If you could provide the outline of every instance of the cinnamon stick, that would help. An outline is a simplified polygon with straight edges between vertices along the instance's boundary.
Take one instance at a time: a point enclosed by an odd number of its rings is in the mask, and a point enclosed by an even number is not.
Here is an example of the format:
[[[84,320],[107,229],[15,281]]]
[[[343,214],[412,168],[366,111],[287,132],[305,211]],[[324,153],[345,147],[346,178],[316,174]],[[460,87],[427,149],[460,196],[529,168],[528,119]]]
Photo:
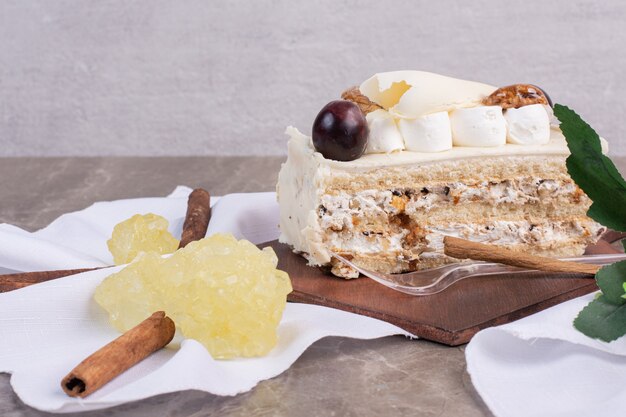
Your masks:
[[[210,200],[210,194],[205,190],[201,188],[196,188],[190,194],[188,200],[188,205],[182,233],[179,248],[185,247],[189,243],[201,239],[205,237],[209,222],[211,213]]]
[[[557,272],[576,273],[594,275],[602,266],[596,265],[562,261],[555,259],[516,252],[504,247],[493,245],[488,245],[448,236],[444,237],[444,253],[449,256],[459,259],[469,259],[500,263],[513,266],[536,270],[552,272]]]
[[[154,313],[148,318],[113,341],[103,347],[85,359],[68,374],[61,382],[62,389],[70,396],[83,398],[91,394],[119,375],[151,354],[167,345],[173,338],[175,331],[174,322],[162,311]]]
[[[192,241],[198,240],[204,238],[207,230],[211,212],[210,205],[210,195],[205,189],[195,189],[190,195],[188,201],[188,205],[179,247],[182,248]],[[45,271],[36,271],[32,272],[0,275],[0,293],[14,290],[38,283],[100,268],[89,268],[85,269],[76,269]]]
[[[88,268],[78,269],[62,270],[42,271],[8,274],[0,275],[0,293],[14,290],[50,280],[56,279],[70,275],[86,272],[107,267],[99,267],[95,268]]]

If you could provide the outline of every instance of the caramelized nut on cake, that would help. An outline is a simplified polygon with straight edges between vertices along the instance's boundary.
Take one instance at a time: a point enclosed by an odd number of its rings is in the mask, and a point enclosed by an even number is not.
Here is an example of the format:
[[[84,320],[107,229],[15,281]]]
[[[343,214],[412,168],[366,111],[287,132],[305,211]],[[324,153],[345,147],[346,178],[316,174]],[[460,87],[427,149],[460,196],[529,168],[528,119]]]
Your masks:
[[[551,101],[544,91],[534,85],[528,84],[516,84],[499,88],[483,100],[482,104],[489,106],[497,105],[502,107],[504,109],[513,108],[517,108],[528,105],[535,104],[540,104],[551,105]]]
[[[376,110],[382,109],[382,107],[372,102],[364,95],[360,92],[359,88],[355,86],[350,88],[346,90],[341,94],[341,98],[355,103],[361,110],[364,115],[365,115]]]
[[[582,197],[586,195],[582,189],[580,187],[576,186],[576,188],[572,196],[572,198],[573,202],[577,204],[580,203]]]
[[[408,202],[408,197],[404,195],[402,196],[398,196],[394,195],[393,197],[392,195],[391,206],[392,206],[398,210],[398,212],[402,212],[405,210],[407,202]]]
[[[404,238],[404,244],[409,248],[416,247],[419,243],[424,241],[425,237],[425,233],[423,229],[418,225],[413,226],[415,227],[410,228],[408,233]]]

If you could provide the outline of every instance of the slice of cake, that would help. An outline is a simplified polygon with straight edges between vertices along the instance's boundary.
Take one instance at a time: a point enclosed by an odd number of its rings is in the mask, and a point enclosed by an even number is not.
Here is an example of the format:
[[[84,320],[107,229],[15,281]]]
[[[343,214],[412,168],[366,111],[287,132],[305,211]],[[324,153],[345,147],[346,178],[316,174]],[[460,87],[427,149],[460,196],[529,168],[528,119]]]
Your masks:
[[[554,122],[548,96],[538,87],[520,84],[502,88],[416,71],[402,71],[375,75],[356,88],[344,92],[342,100],[331,102],[320,112],[314,124],[312,138],[289,126],[288,158],[281,168],[277,189],[280,208],[280,241],[290,245],[308,259],[310,265],[328,265],[335,275],[348,278],[359,275],[333,258],[328,250],[341,254],[364,268],[387,273],[397,273],[439,266],[456,260],[443,254],[443,237],[448,235],[485,243],[503,245],[515,250],[552,257],[580,256],[588,245],[597,241],[605,229],[585,215],[591,201],[568,175],[564,161],[569,153],[565,139]]]

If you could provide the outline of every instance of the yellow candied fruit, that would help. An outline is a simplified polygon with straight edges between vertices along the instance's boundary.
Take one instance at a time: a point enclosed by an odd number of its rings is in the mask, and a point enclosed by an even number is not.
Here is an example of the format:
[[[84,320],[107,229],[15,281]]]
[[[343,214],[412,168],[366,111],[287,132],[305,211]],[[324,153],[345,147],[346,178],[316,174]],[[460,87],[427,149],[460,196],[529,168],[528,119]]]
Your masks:
[[[109,313],[111,324],[122,332],[132,328],[155,311],[164,310],[186,338],[192,338],[203,344],[215,359],[262,356],[266,354],[277,344],[277,328],[286,304],[286,297],[292,290],[289,274],[276,269],[278,259],[271,247],[261,250],[249,241],[235,239],[232,235],[217,234],[192,243],[174,253],[171,257],[163,258],[154,253],[144,253],[121,271],[108,277],[97,287],[94,298]]]
[[[164,217],[151,213],[143,215],[138,214],[118,224],[114,227],[111,239],[107,241],[108,248],[113,256],[115,265],[125,264],[132,262],[140,252],[154,252],[160,255],[172,253],[178,248],[179,242],[168,230],[169,223]]]

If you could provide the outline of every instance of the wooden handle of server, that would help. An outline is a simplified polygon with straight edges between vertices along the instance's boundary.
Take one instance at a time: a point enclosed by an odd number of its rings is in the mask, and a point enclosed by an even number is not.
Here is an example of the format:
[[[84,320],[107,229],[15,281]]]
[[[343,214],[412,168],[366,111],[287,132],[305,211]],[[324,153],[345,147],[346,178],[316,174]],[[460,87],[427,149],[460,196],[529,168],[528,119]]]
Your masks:
[[[575,273],[594,275],[602,266],[596,265],[570,262],[544,257],[525,254],[526,253],[516,252],[504,247],[479,243],[449,236],[444,237],[444,253],[449,256],[459,259],[468,259],[493,262],[540,271]]]

